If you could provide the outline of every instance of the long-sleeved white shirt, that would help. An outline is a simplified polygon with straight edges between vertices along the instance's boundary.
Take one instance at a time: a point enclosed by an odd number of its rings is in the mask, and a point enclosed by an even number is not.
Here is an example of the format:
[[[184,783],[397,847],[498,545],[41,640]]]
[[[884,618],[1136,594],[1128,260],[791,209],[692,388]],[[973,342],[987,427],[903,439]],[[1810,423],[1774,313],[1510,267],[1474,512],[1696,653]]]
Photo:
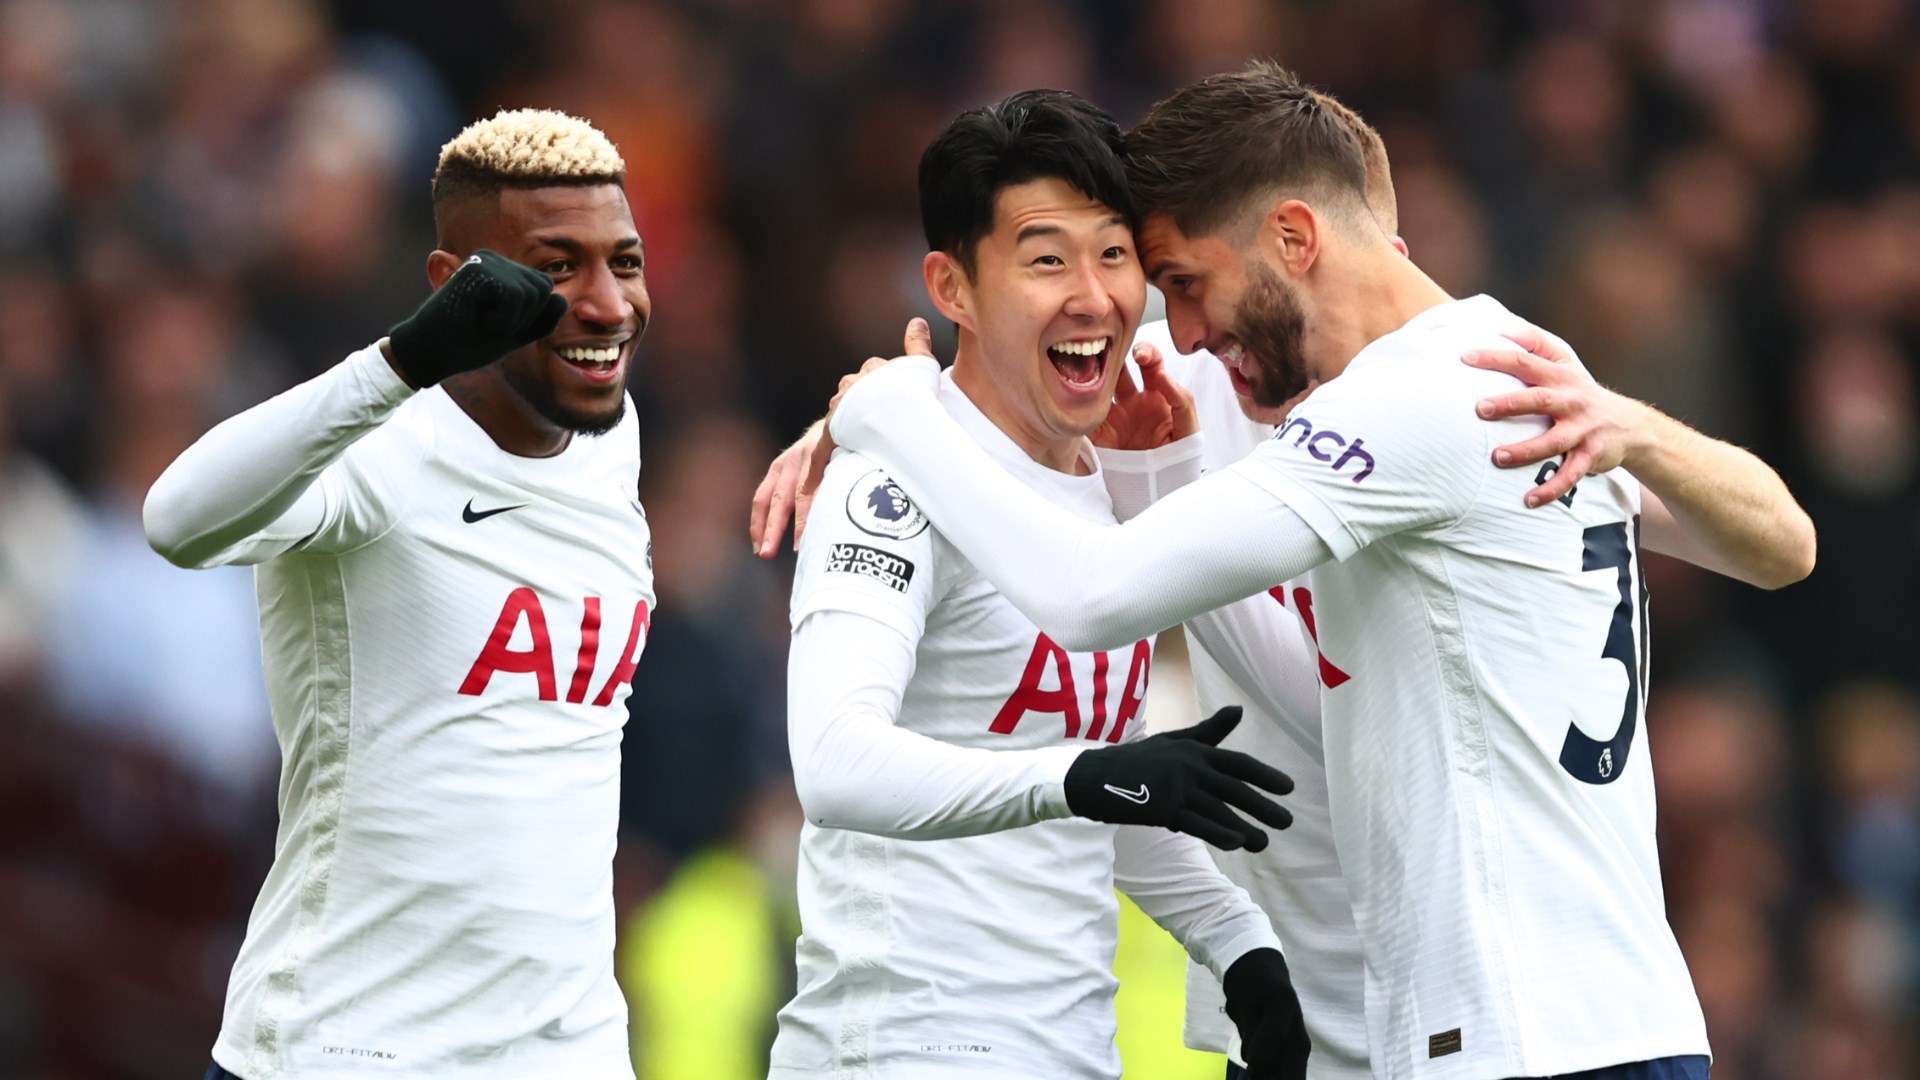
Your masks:
[[[266,682],[283,759],[275,855],[233,970],[214,1060],[245,1080],[339,1076],[518,1078],[528,1076],[631,1078],[624,1000],[614,979],[612,879],[624,705],[654,604],[647,523],[635,499],[639,433],[631,411],[612,431],[540,460],[507,454],[439,388],[412,394],[371,346],[324,374],[215,427],[167,470],[148,497],[145,522],[154,547],[181,565],[255,564]]]
[[[1139,737],[1152,644],[1143,638],[1111,651],[1072,654],[1041,634],[926,525],[908,494],[856,455],[841,454],[827,470],[803,544],[792,609],[795,633],[789,669],[790,739],[798,791],[808,817],[801,842],[799,992],[780,1015],[771,1075],[779,1079],[828,1075],[979,1075],[1115,1076],[1112,958],[1117,925],[1116,885],[1217,973],[1254,948],[1279,946],[1264,915],[1215,869],[1197,840],[1161,829],[1112,826],[1067,816],[1060,780],[1082,749]],[[948,381],[940,389],[942,405],[1001,470],[1073,513],[1112,521],[1102,477],[1058,474],[1031,461]]]
[[[912,491],[922,512],[1015,604],[1068,647],[1097,647],[1177,622],[1311,571],[1321,647],[1350,677],[1321,697],[1334,836],[1365,952],[1368,1040],[1373,1069],[1382,1076],[1468,1078],[1556,1074],[1707,1050],[1703,1019],[1664,912],[1654,840],[1652,775],[1642,738],[1647,655],[1637,550],[1638,483],[1621,471],[1587,479],[1565,503],[1531,512],[1521,502],[1534,477],[1492,466],[1492,446],[1539,433],[1539,420],[1479,421],[1473,405],[1517,381],[1458,363],[1463,352],[1500,345],[1520,322],[1490,297],[1440,304],[1365,348],[1247,458],[1169,495],[1123,527],[1074,518],[1005,479],[934,405],[929,359],[901,361],[854,386],[831,421],[835,441],[869,456]]]

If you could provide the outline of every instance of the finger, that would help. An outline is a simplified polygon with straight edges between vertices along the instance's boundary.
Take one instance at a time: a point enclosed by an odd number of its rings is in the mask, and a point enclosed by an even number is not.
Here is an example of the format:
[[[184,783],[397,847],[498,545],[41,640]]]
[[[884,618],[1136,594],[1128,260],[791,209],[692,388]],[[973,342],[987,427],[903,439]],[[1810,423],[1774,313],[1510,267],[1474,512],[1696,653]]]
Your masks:
[[[816,493],[836,446],[824,423],[819,423],[809,432],[814,441],[806,460],[805,472],[801,477],[794,505],[793,546],[797,553],[808,522]]]
[[[1135,360],[1143,369],[1150,364],[1159,364],[1163,362],[1164,358],[1156,346],[1149,342],[1137,342],[1133,347],[1132,353]]]
[[[750,544],[756,552],[759,550],[772,492],[778,474],[782,467],[782,458],[777,458],[770,464],[766,474],[757,486],[752,497],[749,527]]]
[[[771,492],[765,527],[760,536],[757,554],[762,558],[771,558],[777,549],[779,540],[784,532],[789,519],[792,500],[792,468],[790,462],[783,462],[782,474]]]
[[[1264,850],[1268,838],[1264,832],[1233,811],[1226,802],[1203,790],[1188,792],[1186,810],[1238,835],[1243,846],[1252,851]]]
[[[1549,362],[1562,363],[1573,361],[1576,357],[1574,351],[1563,339],[1537,326],[1527,323],[1524,327],[1502,334],[1527,351]]]
[[[1176,814],[1170,825],[1173,830],[1190,835],[1216,848],[1231,851],[1245,848],[1251,851],[1265,850],[1266,836],[1248,826],[1232,827],[1221,824],[1191,809],[1184,809]]]
[[[1241,706],[1227,706],[1218,710],[1211,716],[1198,724],[1169,733],[1169,737],[1197,741],[1216,747],[1239,723],[1243,712]]]
[[[846,377],[850,380],[856,380],[860,376],[867,375],[879,370],[889,362],[886,358],[875,356],[869,358],[863,363],[856,376]]]
[[[1287,829],[1294,821],[1290,811],[1241,781],[1220,773],[1203,776],[1202,785],[1206,791],[1258,821],[1276,829]]]
[[[1245,753],[1216,747],[1208,752],[1207,760],[1218,772],[1258,786],[1279,795],[1289,795],[1294,789],[1294,783],[1289,776],[1259,759]]]
[[[793,531],[793,550],[798,553],[800,544],[815,499],[811,492],[796,494],[792,509]]]
[[[1592,462],[1592,452],[1580,447],[1569,453],[1557,471],[1544,482],[1530,491],[1524,500],[1528,507],[1544,506],[1561,497],[1569,491],[1587,474]]]
[[[1481,400],[1476,406],[1476,413],[1482,420],[1496,420],[1517,416],[1536,415],[1559,416],[1565,413],[1566,399],[1561,393],[1543,386],[1534,386],[1527,389],[1503,394]]]
[[[930,327],[924,318],[914,317],[907,325],[904,337],[904,354],[911,355],[933,356]]]
[[[1144,343],[1136,348],[1136,355],[1141,371],[1144,389],[1168,402],[1175,435],[1197,429],[1195,398],[1191,392],[1176,382],[1168,375],[1163,357],[1155,347]]]
[[[1557,384],[1572,377],[1573,371],[1523,351],[1486,349],[1472,351],[1463,355],[1462,361],[1470,366],[1509,374],[1532,386]]]
[[[568,301],[562,296],[556,293],[548,293],[539,311],[523,330],[526,341],[536,341],[551,334],[568,310]]]
[[[1546,432],[1532,439],[1499,447],[1493,452],[1493,463],[1503,468],[1518,468],[1559,456],[1578,446],[1583,435],[1572,423],[1556,423]]]

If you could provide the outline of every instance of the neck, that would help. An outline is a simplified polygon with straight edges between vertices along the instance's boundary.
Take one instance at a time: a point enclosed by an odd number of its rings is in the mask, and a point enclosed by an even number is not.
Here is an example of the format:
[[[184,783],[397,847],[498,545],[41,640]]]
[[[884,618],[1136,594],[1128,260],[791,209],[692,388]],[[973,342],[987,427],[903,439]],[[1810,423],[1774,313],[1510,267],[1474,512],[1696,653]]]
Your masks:
[[[1056,471],[1073,475],[1085,475],[1087,470],[1079,452],[1082,436],[1051,433],[1007,399],[1005,386],[991,377],[981,357],[978,340],[964,329],[960,334],[953,371],[955,384],[990,421],[1037,463]]]
[[[495,364],[446,378],[441,384],[457,405],[504,451],[517,456],[535,458],[550,457],[560,453],[570,444],[572,433],[543,416],[512,387]]]
[[[1325,266],[1326,280],[1339,282],[1338,287],[1326,290],[1331,296],[1314,315],[1314,335],[1318,341],[1317,355],[1310,361],[1315,377],[1324,382],[1339,375],[1359,352],[1374,341],[1402,327],[1418,314],[1454,299],[1410,260],[1384,243],[1344,255],[1345,264]]]

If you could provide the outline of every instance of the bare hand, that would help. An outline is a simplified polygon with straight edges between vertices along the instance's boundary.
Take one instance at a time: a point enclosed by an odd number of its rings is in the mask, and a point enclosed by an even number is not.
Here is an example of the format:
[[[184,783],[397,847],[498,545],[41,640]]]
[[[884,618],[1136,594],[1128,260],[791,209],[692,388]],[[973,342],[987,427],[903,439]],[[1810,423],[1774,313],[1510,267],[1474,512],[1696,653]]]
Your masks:
[[[753,496],[750,520],[750,538],[755,554],[764,559],[772,558],[790,519],[794,532],[794,549],[798,549],[815,493],[835,447],[822,421],[811,425],[799,439],[775,458]]]
[[[1149,450],[1186,438],[1199,430],[1193,395],[1166,375],[1163,357],[1152,344],[1142,343],[1134,347],[1134,357],[1140,369],[1142,385],[1136,385],[1130,371],[1122,367],[1117,383],[1114,402],[1102,424],[1091,436],[1093,442],[1102,448],[1126,450]]]
[[[1530,508],[1545,505],[1567,493],[1583,477],[1617,468],[1650,442],[1659,414],[1644,404],[1600,385],[1578,363],[1565,343],[1536,327],[1507,334],[1520,350],[1478,350],[1462,357],[1469,366],[1504,372],[1527,382],[1528,388],[1484,399],[1476,406],[1479,417],[1488,421],[1526,415],[1542,415],[1553,419],[1549,430],[1531,439],[1498,447],[1493,453],[1494,464],[1504,468],[1520,468],[1556,457],[1563,457],[1557,471],[1527,493],[1525,501]]]

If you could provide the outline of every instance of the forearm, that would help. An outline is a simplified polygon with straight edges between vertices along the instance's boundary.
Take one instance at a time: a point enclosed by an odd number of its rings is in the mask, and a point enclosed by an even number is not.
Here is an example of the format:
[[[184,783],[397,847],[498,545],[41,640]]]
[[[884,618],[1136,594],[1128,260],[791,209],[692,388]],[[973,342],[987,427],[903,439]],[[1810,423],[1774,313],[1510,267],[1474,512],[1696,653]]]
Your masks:
[[[358,351],[323,374],[218,424],[177,458],[155,483],[145,502],[144,525],[152,548],[178,566],[203,567],[223,562],[243,543],[274,523],[300,500],[324,469],[338,459],[355,441],[384,422],[412,392],[395,372],[377,346]]]
[[[897,394],[848,415],[851,404],[837,413],[832,425],[841,442],[885,466],[946,537],[1025,614],[1064,647],[1077,651],[1116,648],[1220,605],[1263,590],[1332,557],[1327,548],[1277,497],[1231,470],[1206,477],[1161,500],[1125,526],[1097,525],[1062,509],[1003,470],[948,417],[931,395]]]
[[[1657,499],[1647,519],[1647,546],[1764,588],[1778,588],[1805,578],[1814,565],[1816,542],[1814,526],[1775,471],[1751,452],[1706,436],[1654,410],[1646,445],[1622,463]]]
[[[789,665],[789,740],[796,788],[805,814],[815,825],[908,839],[938,839],[983,834],[1069,816],[1062,780],[1081,748],[1063,747],[1004,751],[951,745],[896,726],[901,701],[914,669],[913,646],[899,631],[864,616],[842,611],[819,611],[807,616],[793,634]]]
[[[1219,871],[1201,843],[1188,835],[1140,826],[1118,826],[1115,835],[1115,885],[1187,949],[1189,954],[1220,978],[1238,958],[1255,949],[1281,947],[1267,916],[1247,894]]]

